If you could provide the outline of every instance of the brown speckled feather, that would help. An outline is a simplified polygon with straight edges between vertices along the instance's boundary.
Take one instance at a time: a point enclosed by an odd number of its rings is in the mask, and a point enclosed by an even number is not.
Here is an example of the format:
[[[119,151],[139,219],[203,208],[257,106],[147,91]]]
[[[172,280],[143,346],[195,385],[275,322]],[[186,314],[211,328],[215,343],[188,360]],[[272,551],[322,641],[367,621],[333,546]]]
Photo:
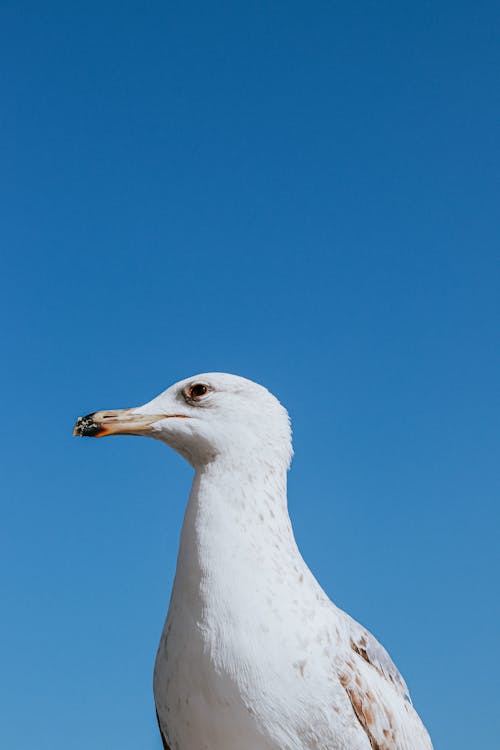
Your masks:
[[[373,750],[432,750],[430,739],[409,698],[407,687],[386,651],[370,634],[355,622],[351,640],[351,655],[346,660],[340,674],[340,681],[348,696],[355,715],[367,737]]]

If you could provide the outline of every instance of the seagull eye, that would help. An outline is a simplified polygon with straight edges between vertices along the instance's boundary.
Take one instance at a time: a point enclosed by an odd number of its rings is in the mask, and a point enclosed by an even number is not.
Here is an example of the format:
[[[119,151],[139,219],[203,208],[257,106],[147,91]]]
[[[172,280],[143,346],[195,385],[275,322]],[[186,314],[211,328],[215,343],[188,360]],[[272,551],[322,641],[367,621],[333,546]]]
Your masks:
[[[199,400],[208,393],[209,389],[207,385],[200,383],[196,383],[189,387],[188,392],[188,398],[195,400]]]

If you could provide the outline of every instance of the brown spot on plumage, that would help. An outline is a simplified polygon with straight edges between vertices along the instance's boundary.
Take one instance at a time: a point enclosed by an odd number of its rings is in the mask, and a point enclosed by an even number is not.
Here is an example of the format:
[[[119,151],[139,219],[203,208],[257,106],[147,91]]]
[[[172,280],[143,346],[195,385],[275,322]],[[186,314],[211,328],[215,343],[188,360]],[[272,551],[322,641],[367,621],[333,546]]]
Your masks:
[[[370,690],[364,685],[360,674],[343,672],[340,676],[340,681],[348,696],[352,706],[355,715],[359,723],[367,736],[372,750],[394,750],[395,744],[395,733],[386,729],[380,736],[380,727],[377,731],[377,725],[376,716],[380,717],[381,707]],[[382,707],[387,719],[389,718],[387,709]]]
[[[371,706],[365,706],[364,713],[367,724],[370,725],[374,724],[374,716],[373,711]]]
[[[368,654],[366,650],[366,641],[364,637],[361,637],[357,643],[351,639],[351,646],[354,651],[363,658],[366,662],[371,663]]]
[[[304,677],[306,662],[306,660],[302,660],[297,662],[294,664],[295,667],[299,672],[302,677]]]

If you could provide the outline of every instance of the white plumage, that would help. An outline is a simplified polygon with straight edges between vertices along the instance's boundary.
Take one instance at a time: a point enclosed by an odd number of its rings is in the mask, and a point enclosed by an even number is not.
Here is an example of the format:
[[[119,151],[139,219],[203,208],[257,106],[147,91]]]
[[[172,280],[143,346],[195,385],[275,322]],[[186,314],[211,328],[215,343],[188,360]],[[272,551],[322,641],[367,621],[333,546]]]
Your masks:
[[[291,439],[288,414],[265,388],[237,376],[214,373],[199,375],[176,384],[145,406],[126,412],[127,428],[108,430],[146,434],[166,442],[193,463],[195,476],[183,524],[174,587],[155,665],[154,693],[164,746],[176,750],[432,750],[431,741],[409,699],[406,684],[384,648],[368,632],[329,600],[302,558],[295,541],[287,509],[286,477],[291,455]],[[134,419],[140,427],[130,429]]]

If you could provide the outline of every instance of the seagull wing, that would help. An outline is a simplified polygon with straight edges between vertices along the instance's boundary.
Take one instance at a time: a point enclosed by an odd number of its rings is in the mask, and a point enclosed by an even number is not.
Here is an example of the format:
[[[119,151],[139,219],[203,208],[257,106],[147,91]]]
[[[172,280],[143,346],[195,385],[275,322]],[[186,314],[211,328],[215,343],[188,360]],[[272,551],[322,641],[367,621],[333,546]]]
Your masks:
[[[340,664],[339,678],[350,700],[354,713],[367,737],[373,750],[432,750],[432,744],[428,734],[418,715],[412,705],[406,684],[387,652],[379,642],[364,628],[346,615],[349,645],[348,650]]]
[[[156,711],[156,716],[160,733],[163,746],[164,750],[170,750],[170,749],[167,743],[163,732],[161,726],[158,714],[158,711]]]

